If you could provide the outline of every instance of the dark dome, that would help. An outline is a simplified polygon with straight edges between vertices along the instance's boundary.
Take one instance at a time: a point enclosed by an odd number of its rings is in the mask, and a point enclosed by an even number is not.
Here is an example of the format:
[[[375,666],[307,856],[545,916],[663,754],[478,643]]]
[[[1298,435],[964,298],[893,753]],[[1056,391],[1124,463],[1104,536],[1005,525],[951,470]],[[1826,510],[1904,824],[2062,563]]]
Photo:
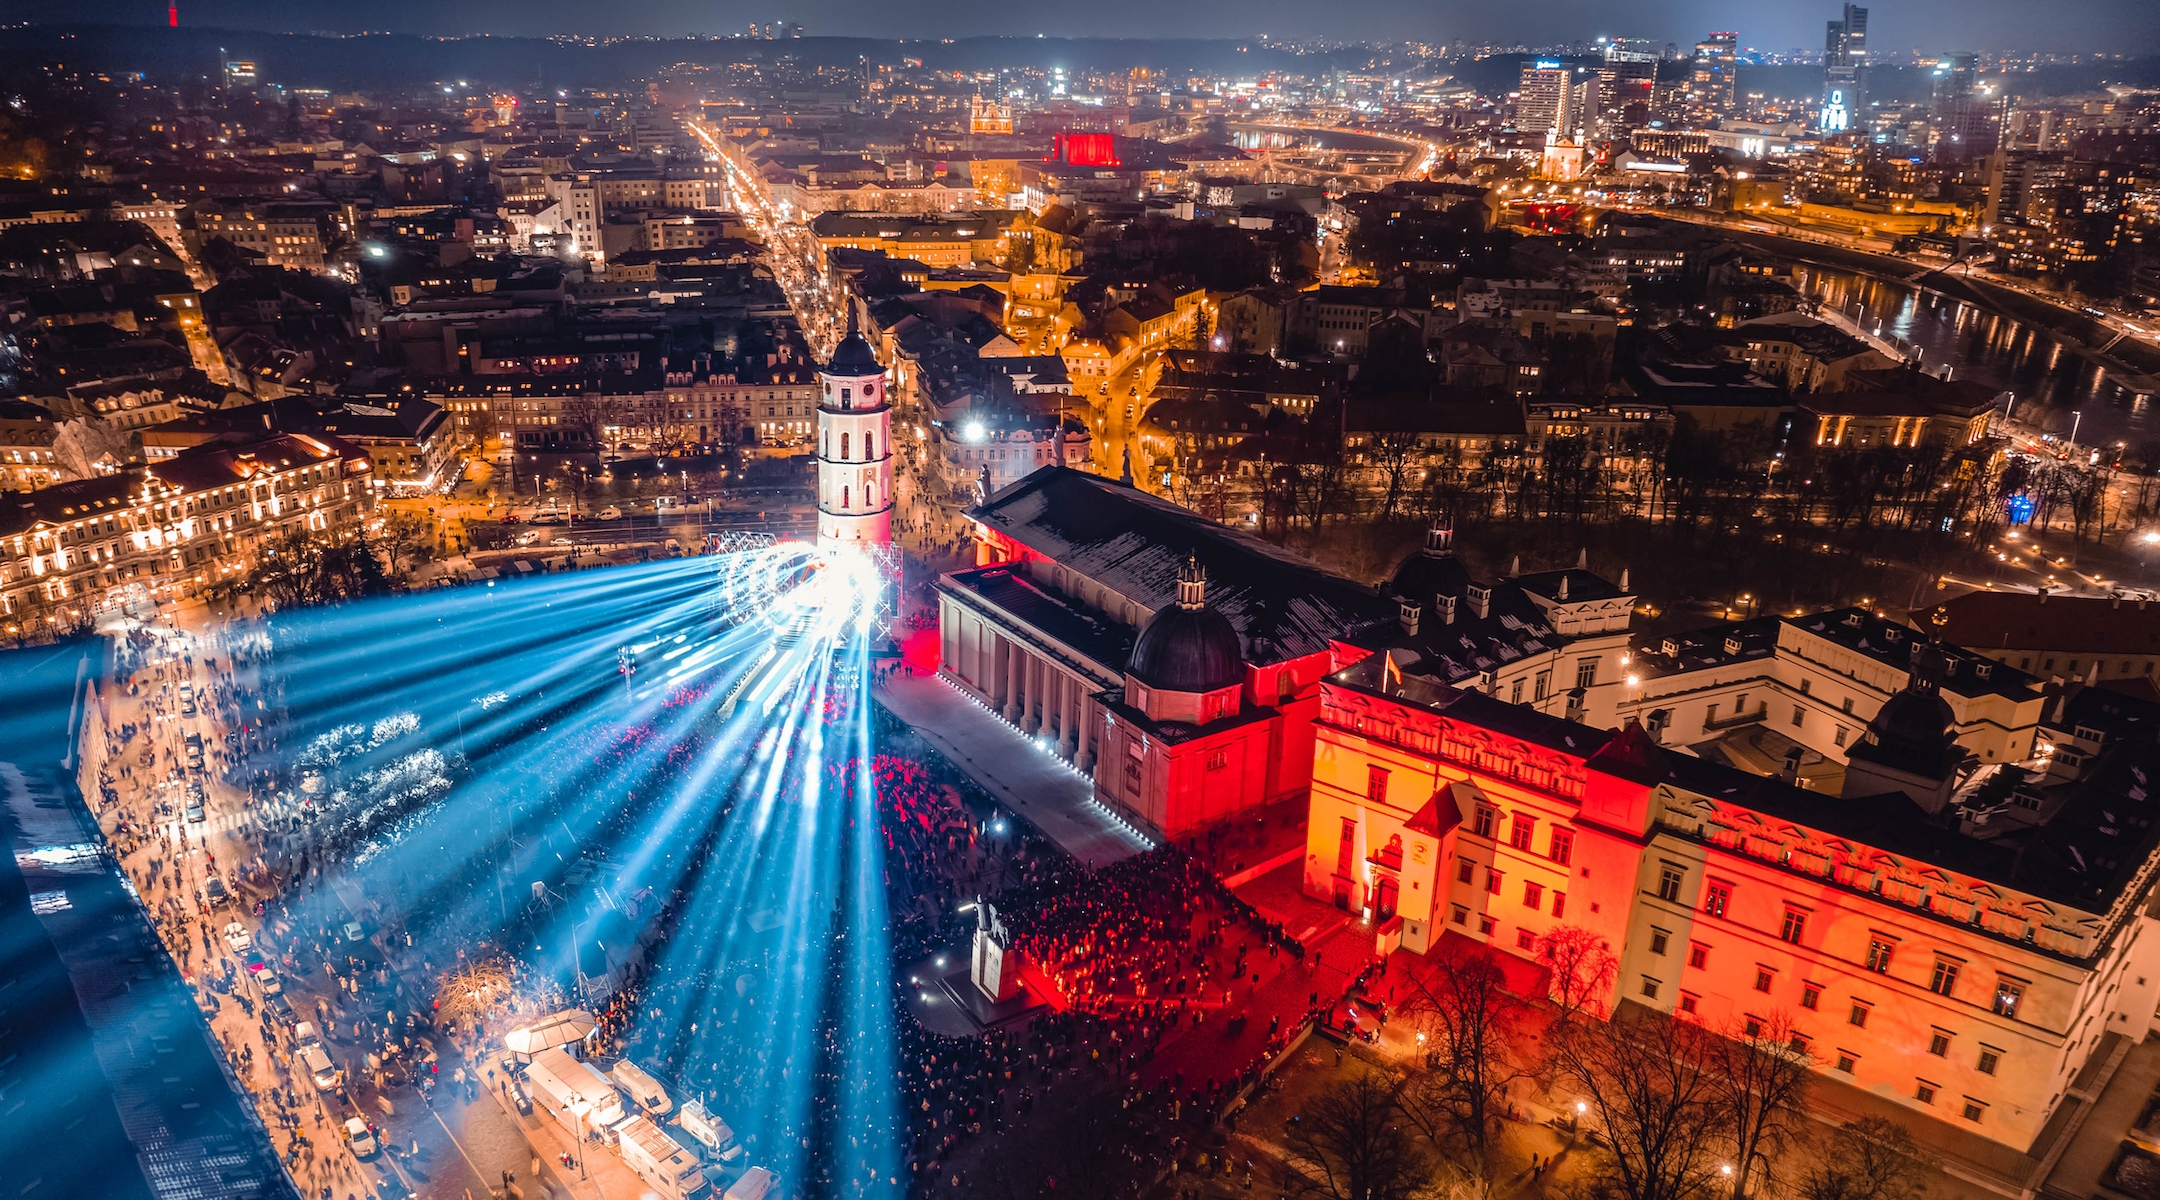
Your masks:
[[[1243,683],[1244,665],[1239,636],[1226,617],[1212,608],[1171,605],[1160,610],[1147,624],[1136,641],[1126,670],[1142,683],[1161,690],[1194,693],[1210,691]]]
[[[1464,596],[1471,581],[1469,574],[1458,558],[1450,553],[1439,554],[1421,550],[1409,556],[1396,571],[1388,586],[1391,595],[1430,606],[1438,595]]]
[[[1939,764],[1955,739],[1949,733],[1955,719],[1951,706],[1932,688],[1908,686],[1887,700],[1868,726],[1868,733],[1885,754],[1927,764]]]
[[[858,331],[852,329],[835,350],[825,369],[826,373],[836,376],[855,377],[881,375],[884,368],[879,364],[871,347]]]

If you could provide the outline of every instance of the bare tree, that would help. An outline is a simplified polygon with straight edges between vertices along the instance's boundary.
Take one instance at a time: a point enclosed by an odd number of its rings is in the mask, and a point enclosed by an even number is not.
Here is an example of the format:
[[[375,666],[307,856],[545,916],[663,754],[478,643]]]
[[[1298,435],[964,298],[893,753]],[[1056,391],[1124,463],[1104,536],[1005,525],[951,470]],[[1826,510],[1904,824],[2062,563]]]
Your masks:
[[[1802,1200],[1922,1200],[1928,1193],[1926,1167],[1909,1132],[1903,1126],[1882,1117],[1863,1117],[1830,1132],[1811,1166],[1800,1178],[1797,1190]]]
[[[1379,519],[1384,522],[1393,520],[1405,495],[1411,470],[1420,456],[1421,436],[1416,430],[1392,430],[1378,433],[1371,441],[1368,456],[1372,467],[1379,472],[1383,486],[1383,496]]]
[[[1509,1087],[1527,1074],[1512,1049],[1526,1009],[1522,1001],[1505,990],[1505,974],[1489,952],[1478,949],[1455,951],[1442,958],[1430,982],[1413,978],[1414,992],[1405,1005],[1421,1034],[1424,1069],[1411,1075],[1402,1090],[1403,1111],[1445,1155],[1468,1159],[1474,1168],[1489,1178]]]
[[[1733,1143],[1733,1197],[1743,1200],[1753,1177],[1768,1183],[1771,1164],[1782,1155],[1806,1120],[1807,1091],[1815,1060],[1786,1013],[1774,1013],[1766,1017],[1744,1017],[1709,1044],[1717,1081],[1715,1105],[1722,1113],[1721,1123]]]
[[[1548,970],[1550,978],[1549,1000],[1556,1006],[1558,1023],[1571,1022],[1577,1014],[1586,1012],[1601,1019],[1604,1015],[1604,998],[1610,990],[1619,964],[1606,939],[1585,927],[1559,924],[1539,937],[1535,949],[1536,960]]]
[[[1725,1140],[1718,1078],[1712,1062],[1711,1035],[1696,1025],[1630,1005],[1608,1022],[1580,1023],[1574,1035],[1550,1042],[1560,1078],[1579,1093],[1612,1150],[1605,1186],[1628,1200],[1701,1200],[1716,1191],[1715,1149]]]
[[[1435,1166],[1407,1129],[1392,1080],[1379,1072],[1367,1072],[1327,1088],[1299,1116],[1286,1139],[1291,1193],[1320,1200],[1407,1200],[1428,1186]]]

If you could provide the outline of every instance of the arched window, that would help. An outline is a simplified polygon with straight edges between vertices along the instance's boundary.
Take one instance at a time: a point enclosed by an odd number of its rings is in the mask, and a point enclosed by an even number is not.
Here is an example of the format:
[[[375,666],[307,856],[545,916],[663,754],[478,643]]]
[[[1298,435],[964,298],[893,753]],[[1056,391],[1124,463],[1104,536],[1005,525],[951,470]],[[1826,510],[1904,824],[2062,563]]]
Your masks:
[[[865,459],[869,461],[874,461],[876,457],[875,450],[874,433],[866,432],[864,441]]]
[[[851,399],[852,393],[852,389],[848,387],[844,386],[840,390],[840,396],[841,408],[846,409],[852,407]]]
[[[849,460],[849,433],[843,432],[841,438],[840,460],[845,461]]]
[[[850,489],[845,485],[843,485],[842,500],[841,506],[844,511],[850,507]]]

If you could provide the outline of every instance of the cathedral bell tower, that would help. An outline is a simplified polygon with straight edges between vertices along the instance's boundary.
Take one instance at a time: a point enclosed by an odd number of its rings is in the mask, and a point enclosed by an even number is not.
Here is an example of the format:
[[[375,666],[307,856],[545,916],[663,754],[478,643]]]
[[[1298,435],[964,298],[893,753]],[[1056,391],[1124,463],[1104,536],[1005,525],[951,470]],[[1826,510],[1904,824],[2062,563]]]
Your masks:
[[[891,542],[893,476],[890,411],[884,371],[857,326],[852,302],[848,332],[820,373],[817,467],[819,545],[852,544],[865,547],[886,546]]]

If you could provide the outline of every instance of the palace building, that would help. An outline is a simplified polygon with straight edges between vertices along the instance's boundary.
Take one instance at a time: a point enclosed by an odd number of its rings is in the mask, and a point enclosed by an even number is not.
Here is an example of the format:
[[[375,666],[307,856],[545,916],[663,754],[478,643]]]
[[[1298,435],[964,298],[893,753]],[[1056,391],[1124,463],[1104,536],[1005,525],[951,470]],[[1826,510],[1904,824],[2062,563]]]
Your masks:
[[[1304,892],[1369,924],[1378,952],[1444,953],[1453,944],[1515,955],[1539,978],[1555,932],[1601,941],[1616,965],[1590,1003],[1603,1013],[1629,1003],[1732,1030],[1791,1020],[1828,1089],[1854,1089],[1843,1109],[1930,1116],[1977,1157],[2036,1154],[2077,1104],[2080,1072],[2147,1036],[2160,992],[2154,885],[2159,744],[2142,723],[2151,706],[2092,689],[2050,697],[2032,677],[1909,628],[1853,611],[1731,624],[1729,634],[1629,645],[1629,590],[1580,567],[1477,582],[1455,555],[1444,523],[1378,588],[1360,585],[1117,482],[1049,466],[974,507],[979,566],[941,579],[941,675],[1055,748],[1094,780],[1096,799],[1148,832],[1174,838],[1252,806],[1305,797]],[[1784,743],[1837,754],[1835,778],[1805,776],[1787,760],[1720,749],[1719,733],[1759,727],[1796,731]],[[2040,729],[2071,753],[2062,764],[2033,749]]]

